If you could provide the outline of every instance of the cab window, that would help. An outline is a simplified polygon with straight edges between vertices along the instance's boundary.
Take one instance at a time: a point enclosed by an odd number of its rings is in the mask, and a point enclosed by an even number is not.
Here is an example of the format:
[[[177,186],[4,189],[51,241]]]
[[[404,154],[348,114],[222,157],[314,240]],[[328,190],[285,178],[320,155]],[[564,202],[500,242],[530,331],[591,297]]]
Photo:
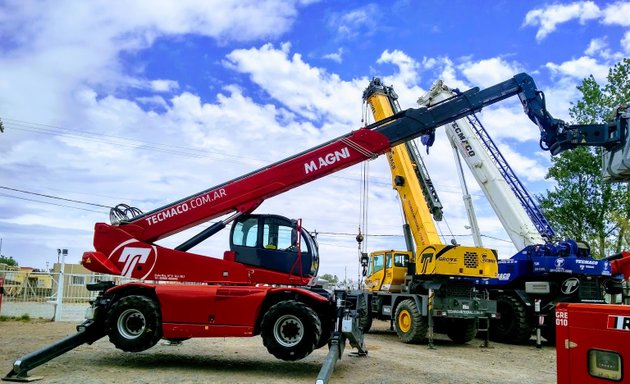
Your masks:
[[[264,223],[263,228],[263,244],[264,248],[274,250],[292,251],[297,252],[297,233],[294,227],[284,220],[279,220],[275,218],[267,218]],[[309,251],[309,249],[303,236],[302,235],[300,243],[300,248],[303,253]]]
[[[409,259],[409,255],[405,254],[401,254],[397,253],[394,257],[394,265],[397,267],[407,267],[408,265]]]
[[[373,261],[374,273],[383,270],[384,264],[384,255],[382,254],[378,254],[380,255],[376,255],[373,257]]]
[[[237,246],[256,247],[257,245],[258,224],[258,220],[255,218],[249,218],[249,219],[236,223],[232,238],[232,243]]]

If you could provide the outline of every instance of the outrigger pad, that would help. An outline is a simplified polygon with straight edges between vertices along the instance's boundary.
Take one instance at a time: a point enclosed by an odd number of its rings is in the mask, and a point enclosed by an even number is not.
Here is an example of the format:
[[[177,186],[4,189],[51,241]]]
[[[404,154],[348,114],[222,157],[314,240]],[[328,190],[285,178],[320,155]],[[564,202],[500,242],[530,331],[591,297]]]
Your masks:
[[[43,376],[26,376],[22,377],[18,375],[14,376],[10,376],[10,375],[15,372],[11,371],[8,375],[2,378],[2,381],[19,382],[30,382],[39,380],[43,379]]]

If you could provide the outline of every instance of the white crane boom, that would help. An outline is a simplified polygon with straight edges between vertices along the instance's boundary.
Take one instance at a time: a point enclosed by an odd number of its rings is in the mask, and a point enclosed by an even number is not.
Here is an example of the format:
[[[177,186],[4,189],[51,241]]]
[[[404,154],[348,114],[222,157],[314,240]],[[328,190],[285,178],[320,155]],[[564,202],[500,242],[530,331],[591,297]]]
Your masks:
[[[511,240],[518,251],[529,245],[543,244],[545,241],[523,207],[521,203],[504,178],[501,174],[466,118],[462,118],[444,126],[446,132],[452,145],[456,147],[459,153],[468,166],[498,217]],[[428,107],[453,97],[456,93],[441,82],[437,80],[428,93],[418,99],[418,104]]]

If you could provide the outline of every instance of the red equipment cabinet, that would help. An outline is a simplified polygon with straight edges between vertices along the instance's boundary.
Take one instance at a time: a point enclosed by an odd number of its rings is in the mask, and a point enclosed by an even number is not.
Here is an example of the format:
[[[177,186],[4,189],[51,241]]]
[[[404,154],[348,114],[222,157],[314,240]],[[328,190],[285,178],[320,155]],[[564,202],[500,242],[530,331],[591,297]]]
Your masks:
[[[559,303],[556,308],[556,320],[557,384],[580,383],[625,383],[630,382],[630,306],[618,305],[565,303]]]

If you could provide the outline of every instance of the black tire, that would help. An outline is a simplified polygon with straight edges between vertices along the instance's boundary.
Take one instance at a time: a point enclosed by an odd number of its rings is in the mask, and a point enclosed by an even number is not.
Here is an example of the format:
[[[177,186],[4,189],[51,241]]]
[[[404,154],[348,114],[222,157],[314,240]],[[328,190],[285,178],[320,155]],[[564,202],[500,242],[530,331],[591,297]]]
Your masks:
[[[366,314],[360,317],[359,318],[359,327],[362,329],[363,333],[367,333],[370,331],[372,324],[373,320],[371,314]]]
[[[416,304],[412,298],[404,300],[397,306],[395,314],[395,328],[398,336],[403,343],[416,344],[421,342],[425,339],[428,328],[428,324],[427,319],[423,317]]]
[[[138,352],[143,351],[152,347],[162,338],[161,317],[160,311],[156,302],[150,298],[140,295],[131,295],[122,298],[115,302],[110,309],[105,322],[105,328],[111,342],[117,348],[127,352]]]
[[[373,319],[372,320],[371,305],[371,301],[368,299],[364,299],[359,301],[359,308],[357,308],[357,311],[359,326],[364,333],[368,333],[371,328]]]
[[[318,349],[328,344],[329,341],[332,336],[335,329],[334,329],[336,322],[335,318],[329,319],[331,320],[323,321],[320,317],[321,329],[321,335],[319,340],[317,344],[315,345],[315,349]]]
[[[291,361],[299,360],[309,355],[318,344],[322,333],[322,329],[320,321],[315,311],[305,304],[294,300],[282,301],[270,307],[263,317],[261,325],[261,334],[264,345],[270,353],[280,360]]]
[[[468,342],[474,339],[477,333],[478,327],[478,321],[477,317],[472,319],[450,319],[446,333],[449,338],[455,343],[459,344],[463,344]]]
[[[490,336],[492,340],[499,342],[513,344],[525,344],[531,337],[533,329],[530,317],[524,303],[516,297],[509,295],[501,295],[496,298],[497,302],[497,308],[500,318],[491,321],[490,328]]]

